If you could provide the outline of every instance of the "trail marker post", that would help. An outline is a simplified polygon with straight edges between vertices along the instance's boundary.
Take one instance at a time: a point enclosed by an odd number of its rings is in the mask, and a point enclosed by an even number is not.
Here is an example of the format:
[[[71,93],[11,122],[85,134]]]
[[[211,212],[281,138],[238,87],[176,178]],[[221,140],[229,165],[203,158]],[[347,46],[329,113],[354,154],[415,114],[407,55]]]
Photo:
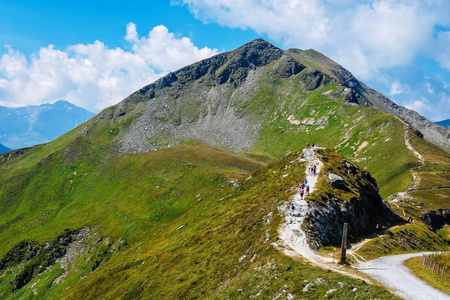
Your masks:
[[[344,223],[343,230],[342,240],[341,249],[341,256],[340,263],[345,263],[346,261],[346,253],[347,241],[348,223]]]

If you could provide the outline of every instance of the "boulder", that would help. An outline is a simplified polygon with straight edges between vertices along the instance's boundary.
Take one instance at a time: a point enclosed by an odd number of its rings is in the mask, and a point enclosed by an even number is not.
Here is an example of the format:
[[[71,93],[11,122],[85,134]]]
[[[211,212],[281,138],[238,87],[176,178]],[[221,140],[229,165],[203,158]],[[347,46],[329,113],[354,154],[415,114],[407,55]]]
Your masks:
[[[346,186],[345,184],[345,180],[339,175],[333,173],[329,173],[328,175],[329,179],[328,182],[334,187],[338,188],[342,188]]]

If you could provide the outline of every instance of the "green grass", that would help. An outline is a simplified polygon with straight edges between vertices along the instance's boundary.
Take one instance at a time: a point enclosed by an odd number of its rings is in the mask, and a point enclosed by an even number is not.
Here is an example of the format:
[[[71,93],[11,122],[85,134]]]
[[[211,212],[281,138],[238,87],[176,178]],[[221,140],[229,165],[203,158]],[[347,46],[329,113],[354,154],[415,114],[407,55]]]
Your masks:
[[[450,246],[450,239],[445,238],[440,235],[433,232],[424,224],[416,221],[414,224],[410,224],[392,227],[388,231],[388,233],[373,239],[363,245],[357,252],[358,254],[363,256],[367,260],[377,258],[381,256],[414,252],[427,251],[442,251],[447,250]]]
[[[416,276],[431,286],[442,291],[450,296],[450,281],[449,283],[450,276],[446,275],[444,279],[439,275],[423,265],[422,257],[415,257],[405,261],[404,263],[413,273]],[[450,255],[437,255],[433,261],[436,261],[436,264],[440,263],[441,265],[445,266],[446,271],[450,269]]]
[[[383,289],[360,281],[314,267],[304,262],[287,257],[276,250],[271,244],[277,240],[277,230],[281,222],[281,215],[277,213],[277,206],[284,203],[292,193],[288,190],[304,176],[304,166],[296,165],[286,171],[285,165],[300,154],[295,153],[262,169],[257,170],[249,177],[239,180],[240,187],[227,186],[216,194],[205,198],[192,209],[160,230],[152,240],[147,236],[120,257],[113,258],[108,265],[71,288],[63,295],[69,299],[108,297],[128,299],[135,298],[152,298],[157,297],[161,299],[190,298],[224,299],[235,298],[248,298],[259,293],[263,298],[272,297],[283,290],[299,297],[310,298],[324,297],[327,291],[338,288],[333,296],[339,299],[353,297],[389,299],[394,297]],[[326,284],[315,284],[313,288],[304,292],[303,288],[310,282],[315,282],[321,277]]]
[[[285,162],[277,160],[311,142],[334,149],[372,174],[377,180],[381,195],[385,198],[408,187],[413,180],[409,169],[418,167],[418,161],[404,145],[402,123],[392,116],[372,108],[346,105],[341,94],[342,86],[332,81],[314,91],[307,91],[303,85],[315,69],[324,70],[330,77],[329,67],[316,61],[309,61],[292,52],[293,57],[313,68],[288,78],[276,78],[276,63],[269,64],[263,71],[258,87],[249,99],[231,97],[237,90],[230,84],[223,85],[225,97],[237,116],[249,118],[261,130],[253,149],[240,157],[193,141],[177,140],[162,130],[148,141],[160,147],[170,144],[180,147],[137,154],[119,154],[119,142],[136,122],[148,101],[162,102],[160,98],[149,99],[138,92],[55,141],[18,152],[11,157],[0,159],[0,258],[4,257],[18,242],[31,241],[41,244],[51,243],[67,229],[89,228],[94,236],[110,241],[97,247],[95,238],[86,238],[86,251],[81,253],[63,284],[53,285],[53,281],[65,271],[56,265],[32,280],[25,288],[8,295],[14,277],[21,272],[21,265],[0,272],[0,297],[26,298],[81,297],[97,298],[104,295],[132,299],[140,296],[166,298],[247,298],[260,292],[265,297],[285,291],[307,298],[321,297],[339,282],[345,283],[333,297],[392,298],[385,290],[310,266],[282,255],[272,248],[280,220],[275,209],[291,195],[286,191],[302,178],[304,169],[281,170]],[[215,83],[215,74],[209,74],[194,83],[179,77],[186,85],[184,89],[176,84],[166,89],[169,100],[166,114],[151,113],[153,120],[178,124],[184,118],[194,119],[218,112],[219,102],[204,95]],[[449,179],[450,156],[413,134],[411,142],[426,159],[427,165],[418,171],[423,179],[420,187],[447,186]],[[416,248],[401,243],[405,227],[394,233],[387,243],[383,240],[368,247],[365,251],[373,257],[389,251],[407,251],[424,248],[437,249],[446,243],[441,236],[434,235],[427,229],[416,224],[408,238],[419,240]],[[412,192],[427,210],[447,207],[448,189]],[[318,284],[309,292],[301,292],[307,281],[314,282],[319,277],[323,278],[330,286]],[[98,265],[99,269],[90,274],[107,247],[116,247],[114,253]],[[228,187],[228,180],[239,179],[241,188]],[[232,77],[241,80],[245,70],[239,68]],[[273,216],[270,226],[262,222],[271,211]],[[299,125],[289,123],[290,118],[300,121]],[[35,285],[38,294],[34,295],[30,285]],[[346,199],[351,196],[343,192],[339,196]],[[414,209],[404,206],[408,213]],[[302,53],[315,56],[312,51]],[[188,225],[177,231],[181,225]]]
[[[0,215],[0,235],[2,247],[0,257],[4,256],[14,245],[24,240],[32,240],[44,244],[56,238],[65,228],[76,229],[84,227],[93,228],[98,235],[116,240],[126,240],[129,245],[139,242],[143,236],[157,232],[161,227],[182,215],[195,206],[198,200],[216,192],[228,184],[228,180],[240,178],[265,165],[250,159],[240,158],[220,150],[195,142],[191,142],[182,147],[131,155],[107,156],[96,163],[88,163],[94,149],[84,148],[82,155],[70,164],[65,164],[67,151],[53,152],[39,167],[21,168],[20,172],[16,172],[10,184],[2,186],[0,197],[3,209]],[[0,279],[0,286],[8,287],[12,279],[7,276]],[[58,272],[54,271],[42,276],[51,283]],[[68,278],[67,283],[75,280]],[[86,264],[79,266],[86,269]],[[93,248],[93,252],[101,251]],[[20,269],[15,269],[15,275]]]

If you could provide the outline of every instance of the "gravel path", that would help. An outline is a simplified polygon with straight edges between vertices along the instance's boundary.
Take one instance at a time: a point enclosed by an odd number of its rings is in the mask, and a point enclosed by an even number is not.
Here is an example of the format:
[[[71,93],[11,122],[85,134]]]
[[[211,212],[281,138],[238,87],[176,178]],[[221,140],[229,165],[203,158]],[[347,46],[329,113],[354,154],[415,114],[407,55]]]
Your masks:
[[[316,254],[310,247],[307,240],[306,235],[301,228],[302,223],[305,216],[309,210],[307,201],[301,197],[298,191],[290,202],[295,205],[295,212],[292,217],[290,210],[285,212],[285,218],[286,222],[279,231],[279,236],[285,246],[288,246],[285,252],[286,254],[291,256],[300,255],[313,262],[321,264],[319,263],[331,262],[331,259]],[[316,174],[319,174],[323,164],[316,156],[312,148],[305,148],[302,152],[302,158],[298,158],[299,161],[305,163],[307,167],[306,176],[310,189],[310,194],[314,192],[318,176],[311,174],[308,170],[308,166],[313,165],[317,166]],[[290,252],[289,248],[295,251],[294,252]]]
[[[413,275],[407,267],[402,264],[405,260],[428,252],[415,253],[382,257],[371,261],[362,262],[357,259],[360,264],[353,269],[361,271],[392,290],[396,294],[404,299],[419,300],[433,300],[450,299],[450,296],[430,286]],[[339,266],[330,264],[331,259],[318,254],[310,248],[306,236],[301,227],[304,217],[309,210],[307,201],[301,198],[297,192],[291,201],[295,207],[295,212],[293,217],[288,209],[281,209],[285,216],[285,224],[280,228],[279,235],[283,247],[275,246],[289,256],[296,257],[300,255],[316,265],[331,270],[356,278],[364,280],[361,277],[347,270],[342,270]],[[310,147],[303,150],[302,155],[291,163],[297,161],[305,163],[307,167],[315,164],[317,167],[317,175],[319,173],[323,165]],[[314,192],[318,176],[315,176],[306,170],[306,175],[310,188],[310,193]],[[368,239],[359,244],[361,245],[369,240]],[[360,247],[355,247],[354,252],[355,250]]]
[[[405,266],[403,264],[404,261],[412,257],[420,256],[423,254],[429,254],[432,252],[422,252],[420,253],[414,253],[398,255],[385,256],[368,262],[360,263],[356,269],[366,274],[387,287],[393,290],[393,292],[404,299],[413,300],[431,300],[450,299],[450,296],[430,286],[412,274],[410,270]]]

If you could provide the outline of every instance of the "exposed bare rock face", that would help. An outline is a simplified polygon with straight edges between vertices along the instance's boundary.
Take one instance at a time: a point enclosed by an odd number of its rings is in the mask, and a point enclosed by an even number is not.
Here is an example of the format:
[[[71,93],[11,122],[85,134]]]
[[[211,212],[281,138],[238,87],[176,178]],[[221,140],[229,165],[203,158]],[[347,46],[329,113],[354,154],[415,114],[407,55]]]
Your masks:
[[[306,216],[303,228],[313,249],[328,245],[338,246],[342,237],[343,224],[348,222],[349,241],[354,241],[359,237],[375,232],[376,223],[385,225],[404,222],[402,218],[395,214],[379,194],[375,179],[367,171],[362,171],[355,165],[342,158],[339,154],[326,149],[320,150],[319,156],[326,167],[324,172],[327,179],[322,187],[312,195],[308,203],[310,210]]]
[[[440,209],[436,210],[438,211],[432,211],[424,213],[419,219],[426,224],[434,231],[436,231],[440,229],[446,225],[450,225],[450,210]]]
[[[285,96],[277,95],[277,103],[273,103],[270,87],[266,91],[265,86],[278,86],[287,78],[304,89],[308,93],[326,85],[332,83],[342,87],[339,93],[328,97],[344,98],[347,105],[370,106],[383,110],[401,117],[422,133],[424,138],[450,151],[450,129],[434,124],[413,111],[397,105],[389,99],[358,81],[351,73],[335,62],[313,50],[282,50],[261,39],[257,39],[240,47],[233,51],[219,54],[171,73],[137,91],[115,106],[108,108],[96,117],[97,120],[106,119],[117,125],[109,134],[112,136],[117,135],[118,152],[127,153],[145,152],[179,145],[188,140],[195,139],[206,144],[226,149],[235,153],[251,151],[256,142],[265,123],[273,117],[273,109],[283,112]],[[272,103],[264,103],[266,96]],[[89,133],[93,128],[85,128],[85,132]],[[127,128],[122,131],[122,126]]]

